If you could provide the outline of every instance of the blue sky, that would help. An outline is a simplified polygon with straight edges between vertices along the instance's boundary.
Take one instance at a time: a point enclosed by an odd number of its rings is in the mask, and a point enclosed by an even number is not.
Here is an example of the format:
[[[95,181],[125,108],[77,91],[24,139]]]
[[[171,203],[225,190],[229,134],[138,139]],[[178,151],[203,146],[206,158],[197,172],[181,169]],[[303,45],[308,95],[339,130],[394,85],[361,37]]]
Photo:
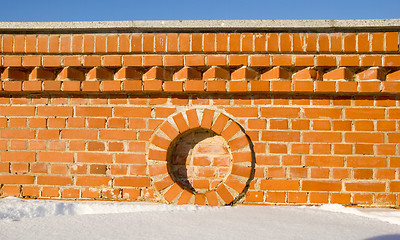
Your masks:
[[[205,20],[258,19],[373,19],[400,18],[400,0],[304,0],[232,0],[228,1],[208,0],[187,1],[169,0],[84,0],[50,0],[34,1],[2,0],[1,7],[0,21],[107,21],[134,20]]]

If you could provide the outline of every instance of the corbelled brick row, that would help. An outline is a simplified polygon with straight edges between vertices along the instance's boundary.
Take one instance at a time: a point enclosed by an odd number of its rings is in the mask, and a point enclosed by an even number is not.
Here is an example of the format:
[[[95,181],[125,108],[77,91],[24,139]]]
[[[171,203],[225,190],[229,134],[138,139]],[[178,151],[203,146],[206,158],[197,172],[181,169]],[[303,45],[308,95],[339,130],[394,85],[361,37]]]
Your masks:
[[[211,31],[157,29],[142,32],[133,28],[122,32],[103,30],[94,32],[90,27],[70,32],[64,29],[22,31],[17,29],[0,30],[0,196],[14,196],[26,198],[94,200],[102,199],[152,201],[176,204],[225,205],[239,203],[248,204],[311,205],[330,203],[350,205],[400,207],[400,72],[399,25],[395,27],[368,28],[299,30],[288,27],[275,31],[252,28],[247,31],[231,31],[215,29]]]

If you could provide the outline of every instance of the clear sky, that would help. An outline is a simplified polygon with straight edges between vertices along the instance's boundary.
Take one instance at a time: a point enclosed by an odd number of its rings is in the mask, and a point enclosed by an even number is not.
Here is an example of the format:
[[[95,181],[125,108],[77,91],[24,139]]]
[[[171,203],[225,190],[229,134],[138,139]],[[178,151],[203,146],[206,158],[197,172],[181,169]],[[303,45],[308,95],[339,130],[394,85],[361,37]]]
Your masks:
[[[0,21],[82,21],[109,21],[132,20],[211,20],[254,19],[375,19],[400,18],[400,0],[284,0],[199,0],[195,1],[189,0],[184,1],[174,0],[77,0],[41,0],[37,1],[33,0],[22,1],[18,0],[2,0],[0,6],[1,10]]]

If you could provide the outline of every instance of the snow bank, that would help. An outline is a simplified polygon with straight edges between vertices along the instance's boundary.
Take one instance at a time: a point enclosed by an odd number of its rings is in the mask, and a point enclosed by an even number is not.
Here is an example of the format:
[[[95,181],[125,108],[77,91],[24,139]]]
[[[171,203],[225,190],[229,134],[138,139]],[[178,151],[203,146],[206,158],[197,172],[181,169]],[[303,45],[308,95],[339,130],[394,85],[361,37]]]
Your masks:
[[[97,239],[113,239],[126,240],[130,239],[181,240],[220,239],[241,240],[245,239],[312,240],[335,240],[339,239],[354,240],[391,240],[400,239],[400,226],[395,224],[400,224],[400,211],[388,209],[369,209],[347,208],[337,205],[325,205],[321,207],[300,207],[256,206],[239,205],[234,207],[208,207],[187,205],[183,206],[167,205],[151,203],[103,202],[96,201],[90,202],[27,200],[15,198],[0,199],[0,225],[1,239],[14,240],[34,238],[44,240],[61,240],[74,239],[78,240]]]
[[[80,202],[64,201],[38,200],[26,200],[13,197],[9,197],[0,199],[0,219],[7,219],[18,220],[24,218],[46,217],[51,216],[60,216],[64,215],[71,216],[77,215],[96,214],[124,213],[137,212],[155,212],[165,211],[169,212],[174,211],[193,211],[201,209],[211,209],[211,207],[191,205],[178,206],[161,204],[147,203],[129,203],[107,202],[100,202],[98,201],[94,202],[84,201]]]
[[[77,202],[69,201],[33,200],[26,200],[12,197],[0,199],[0,219],[4,219],[19,220],[25,218],[32,218],[54,216],[69,216],[93,214],[129,213],[138,212],[162,212],[189,211],[214,210],[222,207],[212,207],[192,205],[182,205],[182,206],[140,202],[127,203],[117,202],[81,201]],[[374,219],[393,224],[400,225],[400,211],[392,209],[366,209],[346,207],[338,204],[328,204],[318,207],[296,207],[301,208],[348,214]]]
[[[368,208],[364,209],[358,208],[345,207],[339,204],[327,204],[317,208],[319,209],[332,212],[343,213],[351,214],[359,216],[364,217],[375,219],[394,224],[400,225],[400,212],[399,210],[389,209],[380,209]]]

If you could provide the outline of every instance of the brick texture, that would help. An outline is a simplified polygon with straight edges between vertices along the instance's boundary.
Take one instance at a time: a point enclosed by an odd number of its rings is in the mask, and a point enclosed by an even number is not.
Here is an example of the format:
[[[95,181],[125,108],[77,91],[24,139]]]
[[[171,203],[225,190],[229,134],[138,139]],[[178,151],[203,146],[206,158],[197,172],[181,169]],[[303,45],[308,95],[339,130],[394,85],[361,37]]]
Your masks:
[[[338,32],[334,30],[326,32],[259,32],[145,33],[24,34],[0,34],[0,196],[14,196],[27,198],[92,200],[99,199],[154,201],[177,204],[223,205],[236,203],[253,204],[313,205],[336,203],[347,205],[400,207],[400,140],[399,127],[400,61],[398,32],[370,32],[366,31]]]

